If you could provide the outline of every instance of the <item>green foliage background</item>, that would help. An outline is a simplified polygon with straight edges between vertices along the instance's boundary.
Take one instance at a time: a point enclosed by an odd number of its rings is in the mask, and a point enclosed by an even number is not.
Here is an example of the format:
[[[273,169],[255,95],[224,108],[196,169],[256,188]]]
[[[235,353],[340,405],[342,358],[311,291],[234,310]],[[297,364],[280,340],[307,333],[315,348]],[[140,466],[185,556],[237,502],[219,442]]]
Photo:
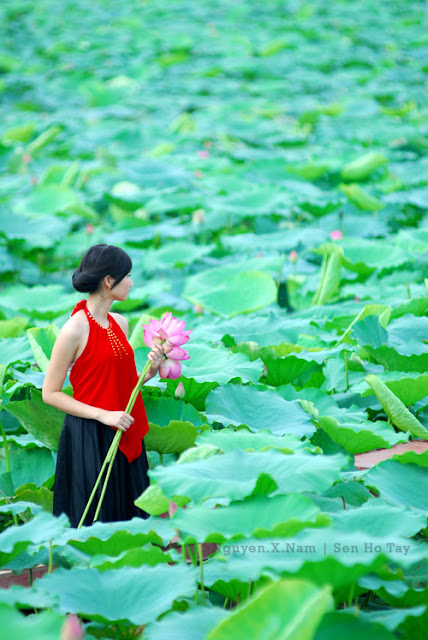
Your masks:
[[[403,454],[368,471],[356,471],[352,455],[426,437],[428,422],[428,269],[428,20],[425,2],[321,1],[251,2],[174,0],[107,2],[6,0],[0,4],[0,354],[2,448],[0,459],[1,566],[18,572],[54,560],[60,568],[30,588],[0,593],[0,622],[18,637],[56,638],[67,611],[84,616],[88,637],[121,637],[141,634],[148,638],[261,638],[268,627],[275,638],[424,638],[427,621],[426,500],[427,454]],[[175,396],[177,382],[152,382],[142,391],[152,427],[147,437],[152,485],[138,503],[153,515],[147,522],[95,526],[80,534],[50,515],[55,453],[63,415],[42,403],[40,391],[55,336],[80,296],[71,288],[71,275],[86,248],[99,241],[120,245],[132,255],[135,286],[129,300],[114,307],[129,318],[138,368],[146,359],[140,324],[171,310],[194,329],[189,346],[191,360],[183,364],[184,401]],[[200,568],[166,546],[176,534],[181,545],[216,541],[220,549]],[[293,553],[267,556],[254,546],[261,541],[297,541]],[[171,521],[160,518],[172,500],[182,507]],[[21,609],[51,610],[23,618]],[[238,542],[256,551],[244,554]],[[309,559],[304,545],[317,550]]]

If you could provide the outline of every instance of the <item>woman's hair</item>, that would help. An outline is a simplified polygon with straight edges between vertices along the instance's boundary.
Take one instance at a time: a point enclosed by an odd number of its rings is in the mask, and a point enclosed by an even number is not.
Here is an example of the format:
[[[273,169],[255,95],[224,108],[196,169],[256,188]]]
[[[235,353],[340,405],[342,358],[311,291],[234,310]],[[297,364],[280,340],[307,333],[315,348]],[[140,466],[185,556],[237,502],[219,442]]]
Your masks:
[[[132,270],[132,260],[125,251],[118,247],[104,244],[99,244],[91,247],[85,253],[77,270],[73,273],[72,280],[73,287],[79,292],[90,293],[97,291],[99,289],[101,281],[105,276],[110,275],[114,280],[113,288],[117,284]]]

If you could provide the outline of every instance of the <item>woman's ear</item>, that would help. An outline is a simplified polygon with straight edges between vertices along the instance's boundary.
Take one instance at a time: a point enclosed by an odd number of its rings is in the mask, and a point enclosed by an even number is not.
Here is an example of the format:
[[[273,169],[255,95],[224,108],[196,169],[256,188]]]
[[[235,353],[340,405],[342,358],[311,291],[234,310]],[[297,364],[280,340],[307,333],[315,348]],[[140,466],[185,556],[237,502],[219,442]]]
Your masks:
[[[109,275],[108,275],[104,277],[103,281],[106,288],[110,290],[113,286],[114,281],[112,277]]]

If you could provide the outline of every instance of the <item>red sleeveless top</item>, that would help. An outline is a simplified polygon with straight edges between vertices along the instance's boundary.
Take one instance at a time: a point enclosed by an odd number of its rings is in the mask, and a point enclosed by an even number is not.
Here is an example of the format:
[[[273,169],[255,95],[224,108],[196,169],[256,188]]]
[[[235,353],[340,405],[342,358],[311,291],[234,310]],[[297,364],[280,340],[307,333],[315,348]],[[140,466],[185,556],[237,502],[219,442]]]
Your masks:
[[[108,329],[101,326],[89,312],[86,305],[87,301],[83,300],[76,305],[71,316],[83,308],[89,323],[89,334],[87,343],[82,353],[77,359],[72,367],[70,374],[70,381],[73,388],[73,398],[89,405],[111,411],[124,411],[134,388],[138,380],[133,350],[121,328],[111,315],[108,315],[110,323]],[[138,458],[142,450],[142,438],[147,434],[149,427],[142,397],[140,392],[131,413],[135,421],[120,438],[119,447],[130,462]]]

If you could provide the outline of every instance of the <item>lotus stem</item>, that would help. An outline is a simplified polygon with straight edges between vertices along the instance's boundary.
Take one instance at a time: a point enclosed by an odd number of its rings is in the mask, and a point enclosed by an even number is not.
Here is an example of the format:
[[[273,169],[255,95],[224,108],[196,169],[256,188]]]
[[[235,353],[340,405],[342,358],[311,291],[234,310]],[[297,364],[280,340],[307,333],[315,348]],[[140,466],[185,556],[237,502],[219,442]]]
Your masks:
[[[203,553],[202,544],[198,543],[199,558],[200,570],[201,592],[201,603],[203,607],[205,604],[205,591],[204,587],[203,566]]]
[[[0,431],[3,437],[5,456],[6,471],[9,473],[11,478],[12,478],[11,470],[10,457],[7,436],[3,425],[0,421]],[[18,519],[16,514],[12,514],[12,517],[14,525],[18,525]]]
[[[48,568],[48,572],[49,574],[52,573],[53,563],[52,541],[52,539],[51,538],[49,541],[49,553]]]
[[[348,359],[346,349],[344,352],[345,370],[346,392],[349,388],[349,380],[348,363]]]
[[[90,496],[77,528],[80,529],[86,517],[95,496],[96,491],[102,479],[106,466],[110,463],[104,483],[101,495],[97,507],[93,522],[97,519],[99,512],[101,508],[108,482],[119,445],[119,443],[122,433],[118,428],[106,456]],[[141,374],[138,379],[137,383],[132,392],[125,410],[126,413],[130,413],[132,410],[139,393],[145,377],[151,365],[150,359],[148,360]]]
[[[116,447],[110,458],[108,467],[101,494],[96,510],[93,521],[94,523],[98,518],[99,514],[102,504],[106,491],[108,482],[110,477],[114,462],[117,451],[117,447]]]

